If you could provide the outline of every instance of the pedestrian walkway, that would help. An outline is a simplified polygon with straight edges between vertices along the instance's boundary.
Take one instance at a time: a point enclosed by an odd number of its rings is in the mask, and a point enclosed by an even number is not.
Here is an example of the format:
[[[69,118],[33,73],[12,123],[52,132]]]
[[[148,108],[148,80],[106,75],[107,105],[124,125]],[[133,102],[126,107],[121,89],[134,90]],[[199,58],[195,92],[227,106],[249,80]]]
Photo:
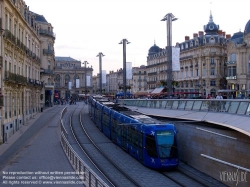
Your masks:
[[[78,184],[82,182],[80,181],[75,173],[63,151],[60,142],[60,118],[61,112],[64,107],[59,105],[46,109],[41,113],[37,114],[34,118],[29,120],[28,124],[24,126],[4,143],[0,147],[0,164],[1,176],[0,182],[1,186],[13,186],[13,184],[18,184],[18,186],[47,186],[45,187],[56,186],[84,186]]]

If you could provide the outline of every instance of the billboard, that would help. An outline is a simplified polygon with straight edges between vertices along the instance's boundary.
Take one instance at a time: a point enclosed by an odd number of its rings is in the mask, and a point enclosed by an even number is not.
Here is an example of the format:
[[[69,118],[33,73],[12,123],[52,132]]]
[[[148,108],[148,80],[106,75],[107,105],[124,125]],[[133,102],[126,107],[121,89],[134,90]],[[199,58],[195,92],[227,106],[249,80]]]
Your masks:
[[[180,71],[180,48],[178,47],[172,47],[172,71]]]
[[[68,89],[71,90],[72,88],[72,82],[68,82]]]
[[[79,88],[80,86],[80,80],[78,79],[76,79],[76,88]]]
[[[102,83],[105,84],[106,84],[106,70],[102,70]]]
[[[89,86],[90,86],[91,82],[90,80],[90,76],[86,76],[86,85]]]
[[[132,62],[126,62],[126,78],[127,80],[131,80],[132,78]]]

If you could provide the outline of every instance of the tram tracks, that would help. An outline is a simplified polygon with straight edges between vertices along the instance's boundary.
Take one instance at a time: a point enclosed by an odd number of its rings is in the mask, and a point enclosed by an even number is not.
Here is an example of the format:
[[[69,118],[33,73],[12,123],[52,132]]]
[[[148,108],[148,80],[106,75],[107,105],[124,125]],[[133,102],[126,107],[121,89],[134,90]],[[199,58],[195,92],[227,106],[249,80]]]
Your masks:
[[[70,124],[71,132],[82,151],[90,161],[95,168],[98,172],[100,177],[105,179],[105,180],[109,186],[139,186],[141,185],[134,180],[134,179],[129,176],[110,159],[97,145],[91,138],[90,136],[84,128],[82,124],[82,122],[81,115],[77,114],[74,114],[77,108],[72,112],[72,114],[70,118]],[[79,120],[75,119],[79,116]],[[123,184],[120,183],[122,182]]]
[[[141,173],[136,171],[136,168],[131,167],[131,171],[134,170],[138,175],[137,177],[133,176],[133,172],[131,173],[117,164],[117,159],[114,156],[107,154],[107,151],[103,151],[106,146],[114,143],[106,140],[107,139],[98,129],[92,122],[89,117],[86,111],[86,104],[81,108],[76,108],[71,114],[70,119],[70,123],[71,131],[78,145],[82,151],[91,162],[92,164],[91,168],[95,168],[96,174],[100,177],[110,186],[152,186],[152,184],[145,185],[141,180],[144,178],[148,178],[147,174],[151,172],[155,175],[156,171],[144,167]],[[158,183],[156,182],[154,186],[163,186],[166,184],[173,184],[170,186],[209,186],[190,176],[178,170],[173,170],[175,171],[170,171],[158,173],[154,180],[157,181],[157,177],[159,179]],[[106,139],[101,138],[100,141],[100,135],[103,135]],[[165,182],[160,182],[164,177]],[[137,160],[139,165],[141,165]],[[132,181],[129,179],[131,177]],[[114,163],[113,160],[116,160]],[[126,154],[126,153],[122,150]]]

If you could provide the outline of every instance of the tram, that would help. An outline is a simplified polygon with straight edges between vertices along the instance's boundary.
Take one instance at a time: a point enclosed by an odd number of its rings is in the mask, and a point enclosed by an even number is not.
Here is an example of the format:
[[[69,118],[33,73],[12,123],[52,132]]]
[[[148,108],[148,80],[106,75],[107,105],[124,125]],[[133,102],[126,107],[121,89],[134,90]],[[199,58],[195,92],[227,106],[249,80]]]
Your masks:
[[[179,163],[179,160],[177,144],[177,131],[174,125],[169,123],[164,123],[158,120],[142,114],[136,111],[133,111],[126,107],[110,101],[104,98],[89,97],[89,113],[93,121],[100,130],[109,138],[115,143],[139,161],[144,165],[150,168],[160,170],[172,169],[177,167]]]

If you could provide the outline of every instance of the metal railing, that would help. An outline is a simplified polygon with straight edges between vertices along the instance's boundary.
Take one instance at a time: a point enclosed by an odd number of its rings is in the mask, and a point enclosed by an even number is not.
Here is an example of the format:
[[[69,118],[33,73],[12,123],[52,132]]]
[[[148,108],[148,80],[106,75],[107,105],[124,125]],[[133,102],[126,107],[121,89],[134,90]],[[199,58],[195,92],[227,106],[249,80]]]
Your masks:
[[[74,150],[70,144],[68,140],[68,133],[63,123],[63,119],[62,119],[67,110],[67,107],[65,107],[62,112],[60,122],[61,120],[61,144],[64,151],[70,163],[78,175],[80,180],[83,182],[86,187],[96,186],[104,187],[108,187],[108,185],[83,161]]]
[[[121,104],[129,106],[133,106],[149,108],[169,109],[178,110],[189,110],[204,112],[223,112],[232,114],[249,115],[250,115],[250,99],[226,99],[222,100],[218,99],[123,99],[125,100],[120,99],[118,102]]]

